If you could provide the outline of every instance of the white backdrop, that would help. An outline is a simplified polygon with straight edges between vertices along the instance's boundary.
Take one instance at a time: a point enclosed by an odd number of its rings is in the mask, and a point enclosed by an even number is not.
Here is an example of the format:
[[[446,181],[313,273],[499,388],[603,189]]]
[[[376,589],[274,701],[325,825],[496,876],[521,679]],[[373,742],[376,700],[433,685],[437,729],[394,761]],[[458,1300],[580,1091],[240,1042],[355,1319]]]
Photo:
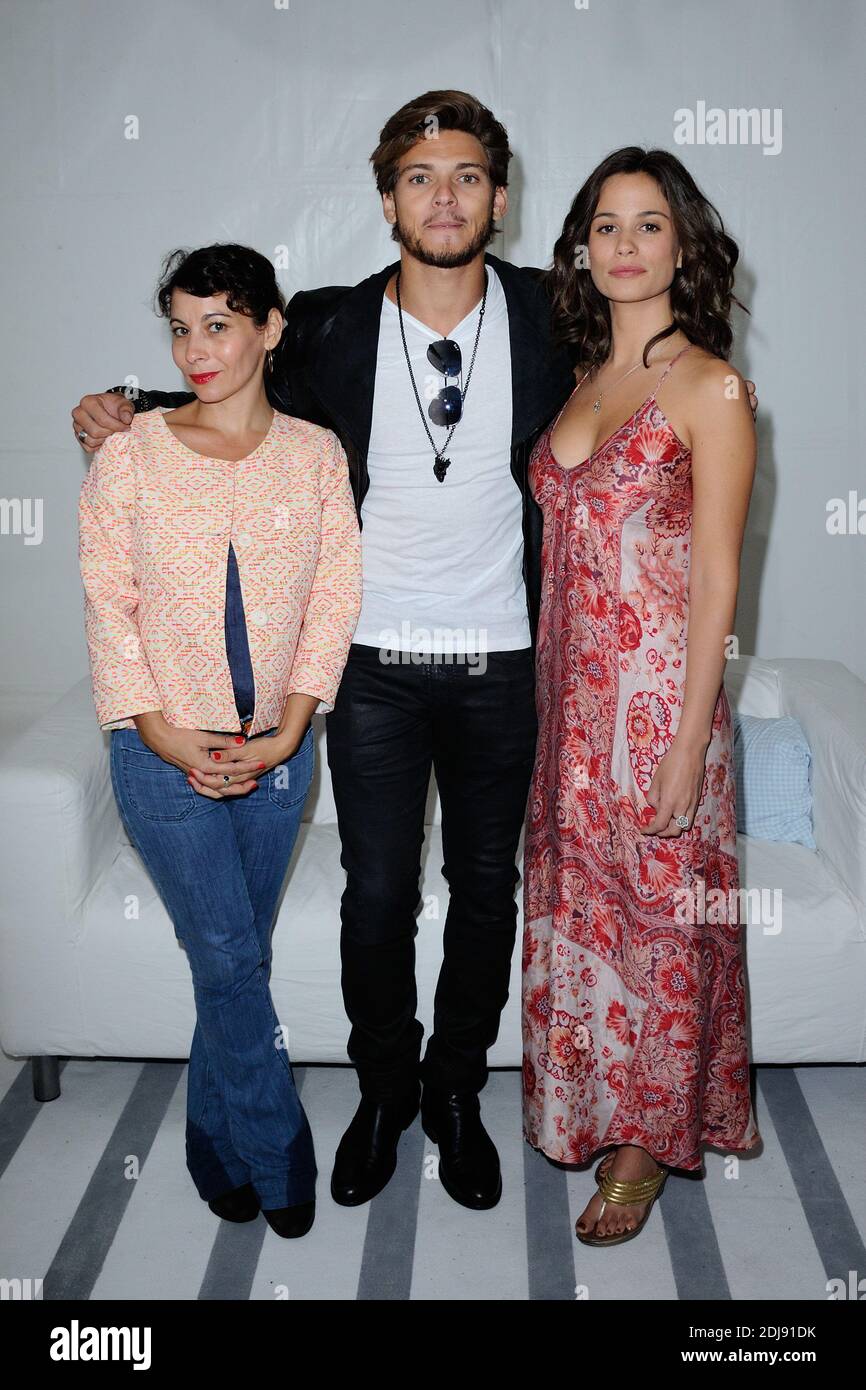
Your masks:
[[[684,160],[742,248],[737,290],[753,317],[739,316],[735,364],[758,382],[760,457],[745,547],[736,632],[744,654],[838,658],[866,679],[866,535],[827,533],[827,505],[833,497],[866,505],[862,439],[863,279],[862,83],[864,8],[857,0],[692,0],[591,0],[583,9],[565,0],[149,0],[4,0],[0,41],[4,203],[2,234],[3,285],[0,580],[3,586],[2,691],[7,700],[59,694],[88,671],[77,560],[77,498],[86,463],[72,435],[69,412],[81,395],[136,375],[144,386],[180,389],[166,325],[149,307],[162,256],[173,247],[235,239],[274,257],[286,247],[283,290],[357,281],[395,258],[368,162],[385,119],[407,99],[435,87],[458,87],[475,93],[505,122],[513,148],[510,213],[491,250],[520,264],[546,265],[570,200],[589,171],[610,150],[629,143],[667,146]],[[754,107],[774,129],[767,154],[761,142],[677,144],[678,110],[698,111]]]

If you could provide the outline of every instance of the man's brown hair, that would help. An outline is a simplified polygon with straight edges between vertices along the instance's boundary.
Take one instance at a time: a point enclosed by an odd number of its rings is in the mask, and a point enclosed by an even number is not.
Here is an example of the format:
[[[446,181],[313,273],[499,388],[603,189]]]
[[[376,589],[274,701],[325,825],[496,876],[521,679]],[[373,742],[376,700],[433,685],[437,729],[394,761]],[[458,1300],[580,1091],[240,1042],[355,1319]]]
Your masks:
[[[411,100],[390,117],[382,129],[378,145],[370,157],[380,195],[393,192],[397,177],[397,167],[400,157],[422,138],[433,138],[429,133],[437,129],[461,131],[476,137],[484,147],[490,179],[494,187],[507,186],[508,164],[512,154],[505,128],[481,102],[470,94],[456,90],[433,90]]]

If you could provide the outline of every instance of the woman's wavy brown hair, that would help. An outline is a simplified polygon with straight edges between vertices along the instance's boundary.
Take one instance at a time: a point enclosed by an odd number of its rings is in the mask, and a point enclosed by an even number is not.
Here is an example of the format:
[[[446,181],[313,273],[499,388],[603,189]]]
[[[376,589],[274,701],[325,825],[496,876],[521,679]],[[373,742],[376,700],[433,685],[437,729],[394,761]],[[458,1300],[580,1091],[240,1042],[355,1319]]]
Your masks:
[[[600,367],[609,355],[612,337],[609,303],[594,284],[589,270],[576,265],[578,249],[588,246],[591,223],[605,179],[620,173],[646,173],[656,181],[670,206],[675,232],[682,251],[682,267],[676,271],[670,290],[672,323],[648,341],[643,350],[644,367],[652,345],[681,329],[691,342],[727,361],[733,338],[730,317],[732,303],[746,309],[733,294],[734,271],[739,255],[738,246],[725,230],[719,212],[702,193],[684,165],[668,151],[630,146],[612,152],[594,169],[576,195],[554,248],[552,266],[545,275],[552,302],[552,329],[555,345],[568,347],[575,363],[587,369]]]

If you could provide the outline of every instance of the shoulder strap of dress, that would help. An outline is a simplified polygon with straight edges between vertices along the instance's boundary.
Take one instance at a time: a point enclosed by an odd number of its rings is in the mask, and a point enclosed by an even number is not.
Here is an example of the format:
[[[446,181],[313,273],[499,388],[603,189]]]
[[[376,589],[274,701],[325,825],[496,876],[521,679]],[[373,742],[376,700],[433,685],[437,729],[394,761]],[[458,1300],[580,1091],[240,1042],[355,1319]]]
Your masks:
[[[679,360],[681,356],[692,348],[694,344],[688,344],[680,350],[670,362],[657,383],[654,394],[654,396],[674,366]]]

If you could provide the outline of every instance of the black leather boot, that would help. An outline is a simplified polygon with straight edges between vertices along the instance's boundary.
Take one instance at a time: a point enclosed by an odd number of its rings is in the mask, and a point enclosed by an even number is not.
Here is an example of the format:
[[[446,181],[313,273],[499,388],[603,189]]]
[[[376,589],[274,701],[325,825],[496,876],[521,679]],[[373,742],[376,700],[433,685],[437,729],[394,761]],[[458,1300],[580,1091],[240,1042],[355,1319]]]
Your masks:
[[[370,1200],[384,1188],[395,1171],[397,1146],[402,1132],[412,1124],[419,1111],[420,1085],[401,1100],[385,1102],[363,1097],[349,1126],[343,1136],[337,1150],[331,1182],[331,1194],[336,1203],[346,1206],[357,1206]]]
[[[258,1215],[260,1208],[259,1198],[250,1182],[208,1201],[208,1206],[217,1215],[225,1220],[238,1223],[254,1220]]]
[[[298,1238],[306,1234],[313,1225],[316,1204],[314,1199],[308,1202],[277,1209],[262,1209],[262,1213],[270,1226],[282,1238]]]
[[[422,1126],[427,1137],[439,1146],[439,1177],[447,1193],[461,1205],[478,1210],[488,1209],[498,1204],[502,1191],[501,1173],[498,1152],[481,1122],[479,1096],[473,1092],[443,1092],[425,1085],[421,1105]]]

